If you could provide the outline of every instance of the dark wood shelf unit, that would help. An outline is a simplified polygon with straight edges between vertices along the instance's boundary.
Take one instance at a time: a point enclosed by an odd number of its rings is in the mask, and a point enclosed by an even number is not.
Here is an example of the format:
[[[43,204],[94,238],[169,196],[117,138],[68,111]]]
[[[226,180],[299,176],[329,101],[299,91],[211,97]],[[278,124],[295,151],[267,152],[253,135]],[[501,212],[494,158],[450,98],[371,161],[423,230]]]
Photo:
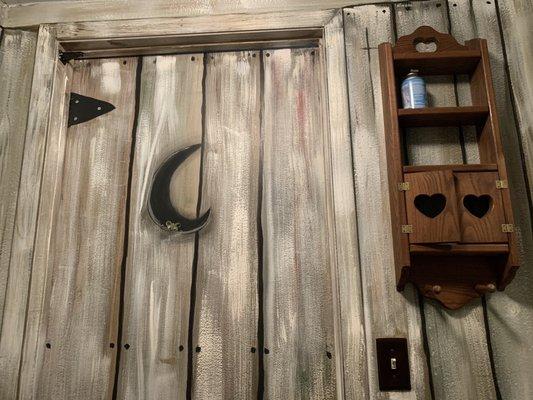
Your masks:
[[[438,300],[446,307],[452,309],[460,308],[470,300],[498,289],[502,291],[514,277],[519,264],[510,193],[492,81],[487,42],[483,39],[473,39],[461,45],[450,35],[440,33],[428,26],[418,28],[413,34],[399,38],[396,44],[385,43],[379,44],[379,52],[392,227],[397,289],[401,291],[409,281],[413,283],[424,296]],[[405,127],[476,126],[480,164],[430,165],[404,165],[404,136],[410,134]],[[470,82],[472,105],[460,107],[442,107],[415,109],[400,108],[399,86],[410,69],[418,69],[421,75],[466,74]],[[417,52],[416,45],[420,43],[435,42],[436,52]]]
[[[398,109],[399,122],[402,127],[424,127],[447,126],[474,125],[479,126],[485,123],[489,114],[489,110],[488,106],[465,106],[463,107],[439,107],[429,108],[407,109]]]

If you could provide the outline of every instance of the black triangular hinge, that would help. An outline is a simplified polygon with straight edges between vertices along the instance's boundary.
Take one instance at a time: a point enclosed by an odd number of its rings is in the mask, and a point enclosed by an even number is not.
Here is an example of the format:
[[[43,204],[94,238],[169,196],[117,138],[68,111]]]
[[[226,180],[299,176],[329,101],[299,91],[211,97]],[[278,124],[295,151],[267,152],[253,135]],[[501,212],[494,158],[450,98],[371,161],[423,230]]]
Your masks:
[[[82,52],[67,52],[59,51],[59,59],[65,66],[69,61],[82,58],[85,54]]]
[[[110,103],[75,93],[71,93],[70,100],[68,127],[92,120],[93,119],[110,112],[114,110],[115,106]]]

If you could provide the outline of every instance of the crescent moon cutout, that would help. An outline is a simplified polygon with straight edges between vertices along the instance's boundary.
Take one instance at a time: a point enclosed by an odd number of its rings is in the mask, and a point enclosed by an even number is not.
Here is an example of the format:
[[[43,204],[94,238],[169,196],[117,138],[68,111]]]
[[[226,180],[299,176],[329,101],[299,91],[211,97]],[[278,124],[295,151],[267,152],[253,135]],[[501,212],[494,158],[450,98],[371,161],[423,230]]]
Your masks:
[[[159,167],[154,176],[151,189],[149,203],[149,212],[151,217],[156,224],[164,230],[178,232],[186,234],[196,232],[205,227],[208,222],[210,214],[210,210],[200,217],[196,219],[189,219],[181,215],[173,206],[170,199],[170,187],[171,179],[174,173],[184,161],[198,149],[201,148],[201,144],[197,144],[185,148],[172,155]]]

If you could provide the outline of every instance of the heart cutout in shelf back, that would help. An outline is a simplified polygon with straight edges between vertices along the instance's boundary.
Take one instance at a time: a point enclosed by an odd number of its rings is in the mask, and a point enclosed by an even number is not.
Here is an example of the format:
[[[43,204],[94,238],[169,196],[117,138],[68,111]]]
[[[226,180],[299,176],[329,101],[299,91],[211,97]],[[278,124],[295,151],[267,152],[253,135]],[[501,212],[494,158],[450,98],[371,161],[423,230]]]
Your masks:
[[[415,206],[421,213],[430,218],[434,218],[438,216],[444,209],[446,205],[446,197],[442,194],[438,193],[430,196],[425,194],[421,194],[415,197],[414,202]]]
[[[478,218],[482,218],[489,212],[492,202],[492,198],[488,195],[484,195],[478,196],[470,194],[463,198],[463,205],[470,213]]]

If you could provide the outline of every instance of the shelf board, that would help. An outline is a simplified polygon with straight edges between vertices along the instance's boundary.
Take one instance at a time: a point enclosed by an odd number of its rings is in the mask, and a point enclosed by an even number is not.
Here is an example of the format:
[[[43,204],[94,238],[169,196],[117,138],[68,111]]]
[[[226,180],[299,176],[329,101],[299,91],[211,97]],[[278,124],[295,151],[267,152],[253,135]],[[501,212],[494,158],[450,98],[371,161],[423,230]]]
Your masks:
[[[453,243],[451,244],[418,245],[414,244],[410,245],[410,254],[429,255],[488,255],[509,254],[509,245],[500,243],[496,244],[469,244]]]
[[[474,71],[481,59],[481,51],[473,49],[471,50],[465,50],[443,51],[431,53],[426,52],[406,53],[398,53],[394,54],[394,63],[396,71],[400,76],[404,76],[412,69],[417,69],[421,75],[437,75],[460,74],[469,74]]]
[[[467,106],[463,107],[445,107],[406,109],[398,109],[398,116],[401,127],[419,127],[442,126],[478,125],[485,121],[489,114],[489,108],[486,106]]]
[[[421,172],[436,171],[451,170],[454,172],[487,172],[498,171],[497,164],[451,164],[447,165],[409,165],[403,167],[403,173],[410,173]]]

